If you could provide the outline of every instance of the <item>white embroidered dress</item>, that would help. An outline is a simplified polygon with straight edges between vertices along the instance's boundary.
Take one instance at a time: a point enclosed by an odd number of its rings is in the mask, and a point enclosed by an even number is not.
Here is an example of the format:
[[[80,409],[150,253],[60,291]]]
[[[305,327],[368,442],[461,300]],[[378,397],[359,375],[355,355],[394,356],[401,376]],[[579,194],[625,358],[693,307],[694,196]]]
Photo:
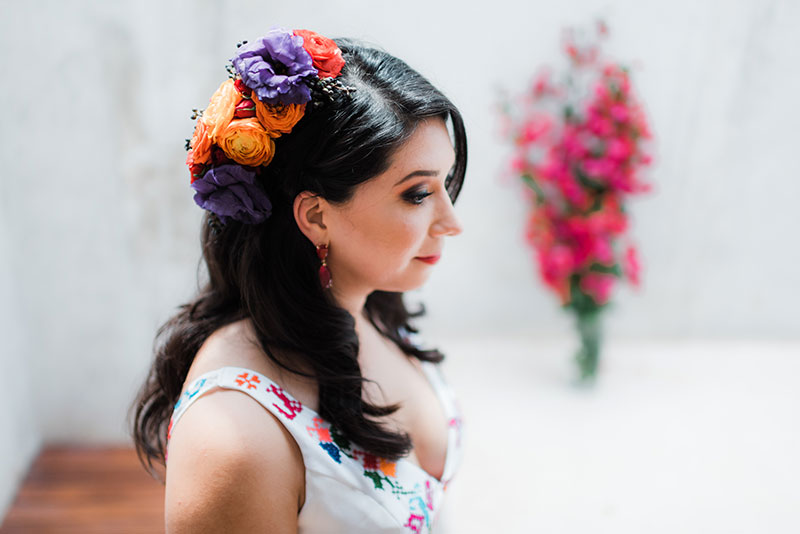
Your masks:
[[[442,405],[449,425],[446,459],[442,480],[438,480],[416,465],[405,459],[393,462],[372,455],[352,445],[315,412],[300,403],[267,377],[248,369],[236,367],[224,367],[199,376],[179,398],[170,421],[168,437],[183,413],[202,395],[216,388],[234,389],[246,393],[275,415],[293,436],[302,453],[306,472],[305,502],[298,516],[299,534],[351,533],[355,534],[404,533],[431,533],[447,486],[452,478],[461,458],[461,418],[452,392],[442,379],[437,365],[427,362],[420,362]]]

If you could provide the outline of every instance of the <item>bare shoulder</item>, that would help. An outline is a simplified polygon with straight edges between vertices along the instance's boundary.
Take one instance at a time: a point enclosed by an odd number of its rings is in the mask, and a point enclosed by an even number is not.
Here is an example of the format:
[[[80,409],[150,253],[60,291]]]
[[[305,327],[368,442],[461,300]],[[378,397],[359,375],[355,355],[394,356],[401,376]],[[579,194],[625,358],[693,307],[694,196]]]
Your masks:
[[[256,342],[256,337],[248,320],[241,320],[222,327],[210,335],[201,347],[195,357],[186,380],[187,384],[204,373],[226,366],[247,367],[266,375],[272,375],[273,365]]]
[[[291,434],[277,418],[254,399],[239,391],[215,389],[198,398],[173,427],[169,447],[166,488],[166,520],[168,533],[197,532],[297,532],[297,516],[305,497],[305,469],[301,451]],[[215,331],[198,351],[185,381],[186,386],[204,373],[226,366],[244,367],[263,374],[283,387],[303,404],[316,403],[316,390],[313,385],[284,371],[269,359],[258,344],[250,322],[243,319]]]
[[[305,406],[316,411],[318,407],[317,387],[314,381],[289,372],[272,361],[264,352],[258,344],[251,323],[247,320],[241,320],[225,326],[212,334],[199,350],[189,371],[185,384],[189,384],[195,379],[205,373],[226,366],[244,367],[262,374],[275,382]]]
[[[215,390],[198,399],[173,428],[169,448],[166,485],[166,524],[168,533],[199,532],[259,532],[280,533],[297,532],[297,515],[303,503],[305,478],[302,454],[292,436],[274,416],[246,394],[230,390]]]

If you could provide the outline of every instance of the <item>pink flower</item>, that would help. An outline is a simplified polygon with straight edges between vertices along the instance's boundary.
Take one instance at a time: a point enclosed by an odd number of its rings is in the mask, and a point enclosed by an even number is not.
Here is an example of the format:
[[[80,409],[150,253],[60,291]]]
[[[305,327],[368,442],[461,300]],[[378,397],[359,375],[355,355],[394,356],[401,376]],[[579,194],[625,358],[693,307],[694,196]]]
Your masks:
[[[611,135],[613,133],[614,129],[613,123],[607,119],[598,115],[593,115],[589,120],[587,124],[590,131],[599,136],[604,137]]]
[[[622,268],[625,278],[635,285],[639,284],[639,265],[635,249],[628,247],[621,255],[617,240],[627,232],[628,220],[623,210],[629,194],[645,191],[650,187],[640,181],[640,170],[651,162],[644,141],[651,136],[644,112],[633,94],[628,73],[622,65],[603,60],[598,47],[585,41],[581,35],[566,31],[563,42],[577,86],[562,83],[547,71],[540,71],[534,79],[517,111],[504,109],[508,137],[515,145],[509,171],[527,181],[533,178],[536,188],[524,188],[524,193],[531,202],[531,214],[526,231],[527,240],[535,251],[540,274],[545,285],[556,292],[564,305],[570,302],[571,280],[579,279],[579,289],[601,306],[610,299],[617,274],[590,271],[593,266],[602,265],[608,270]],[[600,25],[598,33],[601,37],[608,29]]]
[[[607,151],[607,155],[608,157],[618,161],[624,160],[630,156],[633,148],[629,142],[620,138],[613,138],[608,142]]]
[[[611,174],[608,179],[608,183],[611,188],[616,191],[631,192],[631,185],[628,173],[624,172],[620,169]]]
[[[592,231],[596,233],[619,234],[625,231],[627,227],[627,218],[620,209],[619,204],[613,197],[609,196],[603,200],[601,210],[594,212],[589,216],[590,224]]]
[[[535,98],[540,98],[547,94],[553,93],[554,89],[550,81],[550,73],[547,71],[541,71],[536,77],[533,84],[533,92]]]
[[[618,165],[613,160],[604,158],[598,159],[588,159],[583,162],[583,168],[587,175],[593,178],[606,178],[612,174]]]
[[[604,305],[610,298],[615,278],[612,274],[589,272],[581,277],[579,284],[580,289],[589,296],[599,305]]]
[[[522,144],[534,143],[541,137],[550,131],[552,125],[552,121],[549,117],[542,115],[541,115],[530,118],[523,126],[520,142]]]
[[[584,210],[589,206],[590,200],[589,196],[586,190],[580,185],[570,171],[560,173],[556,177],[559,188],[565,199],[573,206],[579,209]]]
[[[634,287],[640,287],[640,268],[641,268],[638,256],[637,249],[631,245],[627,249],[623,261],[623,271],[626,277]]]
[[[629,117],[629,112],[626,106],[622,104],[618,104],[611,106],[609,112],[613,120],[618,123],[626,123]]]
[[[608,88],[605,83],[600,82],[595,85],[594,92],[596,98],[597,104],[603,105],[602,103],[611,99],[611,94]]]
[[[604,265],[613,265],[614,261],[614,253],[608,236],[604,235],[605,236],[597,236],[593,241],[593,251],[592,249],[593,260]]]
[[[566,220],[558,228],[560,236],[565,242],[569,244],[573,257],[573,263],[578,267],[583,266],[588,263],[592,256],[594,248],[593,237],[588,227],[587,220],[580,216],[573,216]]]
[[[584,158],[589,153],[581,137],[585,137],[580,131],[575,128],[567,127],[563,134],[563,144],[565,153],[565,157],[571,160],[580,159]]]
[[[563,245],[558,245],[546,250],[539,250],[538,256],[540,267],[540,271],[544,282],[558,293],[563,302],[567,302],[569,297],[569,278],[573,271],[574,265],[572,257],[572,253],[569,248]]]

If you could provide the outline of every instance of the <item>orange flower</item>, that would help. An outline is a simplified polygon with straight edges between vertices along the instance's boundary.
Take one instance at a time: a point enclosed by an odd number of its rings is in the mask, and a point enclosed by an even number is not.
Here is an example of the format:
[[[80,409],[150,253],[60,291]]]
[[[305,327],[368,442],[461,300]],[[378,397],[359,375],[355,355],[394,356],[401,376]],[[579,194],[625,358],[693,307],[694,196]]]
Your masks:
[[[233,118],[236,104],[241,97],[234,85],[233,79],[228,79],[220,85],[216,92],[212,95],[209,105],[203,113],[202,120],[207,126],[209,131],[208,136],[215,143],[222,130],[226,128]]]
[[[212,142],[208,134],[208,128],[203,120],[198,120],[190,143],[193,154],[193,159],[194,163],[208,163],[210,156],[210,151]]]
[[[254,118],[232,120],[220,133],[218,144],[229,158],[242,165],[252,166],[267,165],[272,159],[275,149],[273,141],[259,121]]]
[[[274,105],[261,103],[257,98],[253,98],[256,109],[256,115],[258,119],[267,131],[271,137],[278,137],[282,134],[288,134],[300,119],[304,116],[305,104],[290,104],[286,105],[278,104]]]

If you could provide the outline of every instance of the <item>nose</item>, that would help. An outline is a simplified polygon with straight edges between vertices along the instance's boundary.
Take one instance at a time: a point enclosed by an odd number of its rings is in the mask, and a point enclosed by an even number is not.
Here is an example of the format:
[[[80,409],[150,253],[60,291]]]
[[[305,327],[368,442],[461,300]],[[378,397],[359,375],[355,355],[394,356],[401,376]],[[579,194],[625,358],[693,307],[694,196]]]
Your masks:
[[[454,236],[460,234],[463,229],[460,221],[456,215],[452,202],[446,191],[442,200],[437,208],[437,216],[430,228],[430,232],[433,237],[446,236]]]

